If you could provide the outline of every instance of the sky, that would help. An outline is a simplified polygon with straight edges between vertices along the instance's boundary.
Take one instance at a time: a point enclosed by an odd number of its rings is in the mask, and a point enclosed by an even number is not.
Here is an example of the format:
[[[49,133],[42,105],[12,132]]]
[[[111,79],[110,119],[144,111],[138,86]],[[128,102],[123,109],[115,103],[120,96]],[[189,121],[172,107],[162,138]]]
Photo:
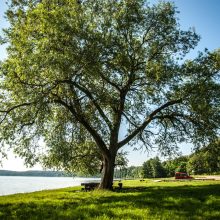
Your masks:
[[[187,56],[190,58],[196,57],[198,51],[202,51],[206,48],[211,51],[220,48],[220,0],[174,0],[175,5],[176,5],[179,12],[178,16],[180,25],[183,30],[187,30],[190,26],[191,27],[195,28],[196,32],[202,37],[197,47]],[[134,151],[130,150],[128,156],[129,161],[128,165],[136,165],[134,166],[142,165],[144,161],[148,160],[149,158],[157,155],[156,151],[149,153],[145,152],[144,150],[140,151]],[[8,160],[3,160],[3,167],[0,167],[0,169],[18,170],[18,171],[30,169],[25,167],[21,158],[15,158],[15,156],[12,152],[8,152]],[[7,23],[3,17],[5,11],[7,7],[4,0],[0,0],[0,29],[1,29],[7,26]],[[186,155],[191,153],[192,146],[188,144],[184,144],[179,147],[183,155]],[[5,51],[6,46],[0,46],[0,60],[4,60],[7,56],[6,49]],[[31,169],[41,169],[41,166],[36,166]],[[150,2],[156,3],[160,1],[157,0],[151,0]]]

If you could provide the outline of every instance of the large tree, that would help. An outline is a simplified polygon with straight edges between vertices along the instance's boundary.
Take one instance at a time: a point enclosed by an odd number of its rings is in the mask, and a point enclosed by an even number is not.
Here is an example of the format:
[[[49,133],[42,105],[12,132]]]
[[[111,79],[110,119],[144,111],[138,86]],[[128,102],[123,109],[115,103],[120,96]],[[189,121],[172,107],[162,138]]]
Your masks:
[[[101,159],[103,167],[103,174],[100,188],[111,188],[116,155],[125,145],[132,145],[142,142],[147,149],[157,145],[161,152],[168,153],[173,151],[177,143],[188,140],[194,143],[206,142],[216,137],[219,127],[220,88],[219,83],[220,55],[219,51],[199,53],[198,57],[193,60],[184,60],[185,55],[198,44],[199,38],[193,29],[181,30],[177,20],[175,6],[171,3],[161,3],[151,6],[144,0],[22,0],[11,0],[9,9],[6,14],[10,27],[5,30],[5,34],[2,40],[8,43],[8,58],[1,63],[0,96],[0,128],[1,152],[5,146],[11,146],[17,154],[25,158],[27,165],[39,161],[49,166],[74,168],[86,167],[90,169],[97,166],[97,161]]]

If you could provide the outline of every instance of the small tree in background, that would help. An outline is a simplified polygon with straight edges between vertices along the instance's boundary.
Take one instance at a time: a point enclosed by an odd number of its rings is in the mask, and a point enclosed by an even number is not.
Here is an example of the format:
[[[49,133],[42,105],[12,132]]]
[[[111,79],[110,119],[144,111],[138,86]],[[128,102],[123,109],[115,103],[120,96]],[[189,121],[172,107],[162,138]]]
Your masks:
[[[188,162],[181,162],[178,166],[175,171],[178,172],[187,172],[187,167],[186,169],[187,163]]]
[[[207,163],[206,161],[203,153],[200,152],[195,154],[189,159],[189,161],[187,165],[187,169],[189,173],[196,174],[202,174],[206,173],[207,169]]]
[[[143,178],[152,178],[153,177],[153,173],[152,169],[151,162],[152,159],[145,161],[142,166],[142,170],[143,168],[142,173]]]
[[[164,161],[162,164],[163,164],[164,168],[166,171],[167,176],[169,176],[170,177],[175,175],[175,172],[186,172],[186,164],[188,163],[189,157],[190,156],[180,156],[171,160]]]
[[[165,169],[164,168],[158,157],[157,157],[150,159],[147,161],[143,163],[143,177],[146,178],[156,178],[165,177],[166,175]]]
[[[218,140],[204,147],[200,150],[196,152],[191,156],[187,164],[187,169],[189,172],[193,172],[193,174],[206,174],[219,173],[220,171],[220,141]]]
[[[177,164],[174,164],[172,160],[167,160],[169,161],[164,161],[162,164],[166,172],[166,176],[169,177],[173,177],[175,175],[176,165]]]

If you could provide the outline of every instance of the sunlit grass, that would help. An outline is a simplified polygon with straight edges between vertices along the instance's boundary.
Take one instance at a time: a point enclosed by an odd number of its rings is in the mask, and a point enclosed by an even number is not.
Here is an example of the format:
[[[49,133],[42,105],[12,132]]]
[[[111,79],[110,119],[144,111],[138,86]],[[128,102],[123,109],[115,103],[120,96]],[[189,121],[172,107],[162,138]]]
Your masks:
[[[220,181],[206,181],[162,182],[154,182],[150,180],[141,181],[128,180],[123,182],[123,190],[116,189],[113,192],[96,190],[91,192],[83,192],[80,187],[67,188],[56,190],[50,190],[32,193],[10,195],[0,197],[0,219],[59,219],[97,219],[101,220],[110,219],[193,219],[197,220],[210,219],[220,219]]]

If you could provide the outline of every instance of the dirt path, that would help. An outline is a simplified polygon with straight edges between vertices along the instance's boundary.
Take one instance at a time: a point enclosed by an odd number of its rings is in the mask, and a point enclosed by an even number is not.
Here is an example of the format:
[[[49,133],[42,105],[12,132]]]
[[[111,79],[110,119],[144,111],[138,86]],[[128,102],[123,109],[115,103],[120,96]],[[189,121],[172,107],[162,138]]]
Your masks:
[[[211,179],[220,180],[220,176],[218,175],[219,176],[215,175],[217,176],[211,176],[207,175],[209,176],[202,176],[207,179]]]

